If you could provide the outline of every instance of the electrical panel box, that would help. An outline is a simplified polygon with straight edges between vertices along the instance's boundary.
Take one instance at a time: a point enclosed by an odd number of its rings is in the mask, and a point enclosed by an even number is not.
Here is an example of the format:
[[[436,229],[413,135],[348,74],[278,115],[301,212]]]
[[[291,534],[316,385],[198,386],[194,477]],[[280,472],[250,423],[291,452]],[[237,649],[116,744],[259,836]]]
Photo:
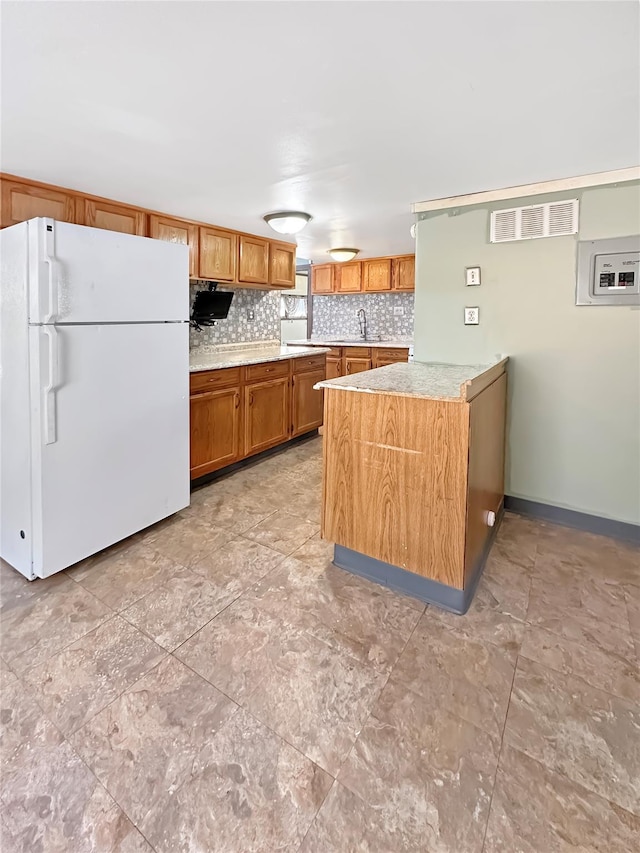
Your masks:
[[[576,305],[640,305],[640,236],[580,242],[578,246],[578,257]]]

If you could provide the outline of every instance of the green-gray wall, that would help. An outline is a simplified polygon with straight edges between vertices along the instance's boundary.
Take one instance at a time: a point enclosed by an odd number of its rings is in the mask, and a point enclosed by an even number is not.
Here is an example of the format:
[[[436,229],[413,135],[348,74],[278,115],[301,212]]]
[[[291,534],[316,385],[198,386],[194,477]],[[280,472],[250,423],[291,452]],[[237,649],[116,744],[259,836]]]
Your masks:
[[[424,214],[418,224],[415,314],[415,357],[417,361],[488,362],[505,353],[511,357],[506,482],[506,494],[622,521],[640,524],[640,308],[575,305],[577,241],[633,235],[640,232],[640,186],[636,183],[513,200],[480,207],[461,208]],[[559,237],[499,244],[488,243],[490,210],[575,197],[580,199],[579,237]],[[464,269],[468,266],[482,267],[481,287],[464,287]],[[480,326],[463,325],[463,306],[480,306]]]

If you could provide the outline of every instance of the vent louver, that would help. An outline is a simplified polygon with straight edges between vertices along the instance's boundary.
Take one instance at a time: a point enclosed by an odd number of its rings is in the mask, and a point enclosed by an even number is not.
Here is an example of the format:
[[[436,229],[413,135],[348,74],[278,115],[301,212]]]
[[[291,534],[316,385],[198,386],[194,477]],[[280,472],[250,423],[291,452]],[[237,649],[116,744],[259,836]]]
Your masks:
[[[575,234],[578,229],[578,199],[557,202],[493,211],[491,215],[490,242],[494,243]]]

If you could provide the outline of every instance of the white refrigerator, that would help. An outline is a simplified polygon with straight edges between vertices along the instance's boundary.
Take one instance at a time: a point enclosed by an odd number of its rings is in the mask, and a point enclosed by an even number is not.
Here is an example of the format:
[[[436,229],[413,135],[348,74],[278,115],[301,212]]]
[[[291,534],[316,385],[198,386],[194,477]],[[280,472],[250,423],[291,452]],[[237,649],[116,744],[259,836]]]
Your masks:
[[[29,579],[49,576],[189,505],[188,248],[181,245],[40,218],[0,230],[0,556]]]

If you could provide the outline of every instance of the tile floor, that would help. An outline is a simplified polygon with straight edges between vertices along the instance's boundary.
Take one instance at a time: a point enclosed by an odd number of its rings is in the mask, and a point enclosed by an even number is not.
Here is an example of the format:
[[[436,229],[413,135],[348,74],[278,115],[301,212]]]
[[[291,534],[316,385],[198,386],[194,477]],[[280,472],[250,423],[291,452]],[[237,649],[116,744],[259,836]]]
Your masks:
[[[5,565],[1,569],[0,662],[2,666],[0,820],[3,852],[240,853],[283,851],[306,853],[486,853],[627,852],[640,849],[640,550],[607,539],[507,515],[472,607],[465,617],[454,616],[346,574],[330,564],[331,546],[319,539],[320,439],[311,439],[195,492],[189,510],[59,575],[30,584]]]

